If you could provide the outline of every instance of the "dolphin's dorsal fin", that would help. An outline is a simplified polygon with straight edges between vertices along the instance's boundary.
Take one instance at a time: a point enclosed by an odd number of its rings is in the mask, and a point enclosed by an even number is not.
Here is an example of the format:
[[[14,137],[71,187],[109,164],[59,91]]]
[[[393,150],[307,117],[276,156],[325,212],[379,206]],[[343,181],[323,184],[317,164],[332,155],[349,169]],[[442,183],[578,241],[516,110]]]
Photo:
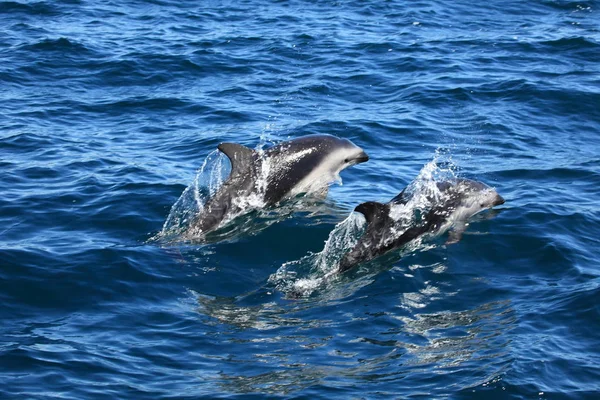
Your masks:
[[[388,215],[389,211],[389,205],[377,202],[366,202],[360,204],[356,207],[354,211],[362,213],[365,217],[368,224],[370,225],[374,223],[381,221]]]
[[[229,158],[232,167],[231,172],[232,177],[238,176],[250,172],[255,159],[255,151],[245,146],[234,143],[222,143],[218,145],[218,149],[222,152]]]
[[[390,201],[390,203],[401,204],[405,204],[409,201],[408,200],[406,197],[406,188],[404,188],[401,192]]]

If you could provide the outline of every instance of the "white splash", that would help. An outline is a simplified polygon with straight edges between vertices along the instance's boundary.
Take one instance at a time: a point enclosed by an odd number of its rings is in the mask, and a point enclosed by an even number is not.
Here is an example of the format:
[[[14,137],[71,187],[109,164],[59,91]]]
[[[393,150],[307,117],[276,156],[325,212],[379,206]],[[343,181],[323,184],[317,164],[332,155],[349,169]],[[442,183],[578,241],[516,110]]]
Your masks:
[[[265,156],[264,150],[260,149],[258,152],[259,156],[262,161],[260,164],[260,170],[256,182],[256,186],[257,192],[263,199],[267,188],[269,176],[271,172],[271,163],[269,158]]]
[[[207,200],[216,193],[219,188],[228,177],[231,169],[230,163],[225,155],[217,150],[215,150],[208,155],[201,166],[197,171],[192,182],[184,191],[172,207],[160,233],[154,239],[171,237],[182,234],[189,226],[194,217],[201,212]]]
[[[344,254],[355,245],[365,228],[365,219],[361,214],[352,213],[345,220],[337,224],[325,242],[324,248],[320,253],[306,255],[301,259],[284,263],[276,272],[269,277],[269,283],[274,284],[279,291],[297,296],[307,296],[336,277],[339,261]]]
[[[414,221],[416,210],[423,212],[429,210],[433,204],[439,201],[443,195],[438,187],[437,183],[442,181],[451,180],[457,178],[457,167],[450,161],[440,162],[445,157],[437,150],[434,159],[423,166],[418,175],[407,187],[404,192],[405,196],[408,200],[405,204],[392,204],[389,216],[401,225],[408,225]]]

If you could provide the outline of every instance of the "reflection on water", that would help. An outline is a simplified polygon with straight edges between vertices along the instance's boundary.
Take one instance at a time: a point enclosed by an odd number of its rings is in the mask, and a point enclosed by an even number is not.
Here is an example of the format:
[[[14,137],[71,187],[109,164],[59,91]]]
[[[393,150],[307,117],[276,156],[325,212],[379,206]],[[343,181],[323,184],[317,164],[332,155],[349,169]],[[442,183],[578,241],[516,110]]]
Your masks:
[[[485,359],[494,360],[508,356],[508,339],[504,334],[515,324],[515,315],[509,301],[503,301],[483,304],[473,309],[454,312],[445,311],[431,314],[416,314],[414,318],[400,317],[403,323],[402,330],[406,333],[420,336],[428,340],[422,345],[416,345],[408,343],[403,345],[414,358],[408,363],[416,365],[435,364],[436,368],[449,367],[455,367],[472,360],[480,361]]]
[[[441,394],[450,384],[454,390],[469,388],[499,380],[511,360],[509,334],[516,322],[515,313],[508,300],[478,304],[476,295],[469,301],[454,301],[455,297],[467,295],[460,288],[447,282],[448,271],[442,262],[393,269],[394,280],[418,280],[415,275],[440,278],[420,281],[417,290],[379,295],[396,300],[381,301],[382,309],[377,313],[364,313],[359,305],[371,297],[360,293],[369,291],[374,276],[357,276],[358,282],[333,281],[326,291],[343,292],[352,298],[321,295],[294,301],[286,300],[279,292],[268,286],[254,293],[236,298],[216,298],[195,294],[199,305],[198,312],[208,318],[207,323],[220,328],[219,340],[228,342],[231,362],[248,364],[241,375],[238,368],[220,371],[220,383],[226,390],[241,393],[259,392],[285,395],[316,385],[327,385],[334,380],[338,383],[362,381],[371,385],[398,380],[398,386],[427,384],[434,375],[448,378],[436,381]],[[356,301],[356,311],[350,316],[346,310],[342,319],[337,313],[342,302]],[[237,356],[236,347],[254,345],[253,355]],[[472,308],[451,311],[452,304],[473,304]],[[471,371],[460,379],[456,377],[467,370]],[[481,281],[477,281],[476,285],[487,285]]]
[[[211,324],[221,323],[234,326],[238,328],[249,329],[253,329],[261,331],[279,328],[282,326],[297,325],[305,322],[298,318],[286,316],[284,308],[275,302],[266,302],[258,305],[250,306],[242,306],[236,303],[236,298],[224,298],[212,297],[195,293],[199,305],[198,312],[212,318],[206,323]]]
[[[235,393],[249,393],[256,392],[272,394],[288,395],[300,390],[323,383],[325,379],[337,375],[334,367],[314,367],[309,365],[297,363],[281,365],[283,368],[275,371],[251,376],[232,376],[222,372],[221,376],[223,389]]]

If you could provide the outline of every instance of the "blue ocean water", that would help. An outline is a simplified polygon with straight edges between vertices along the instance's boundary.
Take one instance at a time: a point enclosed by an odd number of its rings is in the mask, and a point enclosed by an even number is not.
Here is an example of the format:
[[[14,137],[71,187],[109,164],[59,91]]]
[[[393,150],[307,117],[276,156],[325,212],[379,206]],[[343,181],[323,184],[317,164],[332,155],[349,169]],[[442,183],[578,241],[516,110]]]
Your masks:
[[[600,4],[596,1],[547,0],[470,2],[464,1],[369,2],[235,1],[178,2],[169,0],[115,2],[114,1],[0,1],[0,380],[1,398],[502,398],[600,398],[600,268],[597,261],[600,240]],[[343,185],[333,185],[327,200],[313,210],[293,212],[262,228],[212,243],[155,241],[174,205],[219,142],[232,141],[254,147],[315,133],[327,133],[350,139],[369,153],[371,161],[342,171]],[[433,245],[358,271],[297,300],[288,298],[270,282],[288,266],[322,250],[332,231],[364,200],[388,201],[419,174],[429,162],[441,158],[457,168],[459,174],[490,183],[508,201],[491,216],[474,220],[459,244]]]

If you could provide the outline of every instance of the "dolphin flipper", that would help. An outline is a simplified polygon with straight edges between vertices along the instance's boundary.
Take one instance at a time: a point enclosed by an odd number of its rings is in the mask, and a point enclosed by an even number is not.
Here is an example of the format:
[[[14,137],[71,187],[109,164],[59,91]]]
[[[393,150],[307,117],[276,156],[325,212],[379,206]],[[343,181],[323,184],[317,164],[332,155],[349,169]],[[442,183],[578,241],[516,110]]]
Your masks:
[[[218,149],[222,152],[229,158],[232,167],[230,177],[236,178],[247,173],[252,170],[254,162],[256,158],[256,152],[248,147],[235,143],[222,143],[218,145]]]
[[[463,235],[467,228],[467,224],[464,222],[455,222],[455,225],[451,231],[449,232],[447,241],[444,243],[447,245],[453,244],[457,243],[462,239]]]

